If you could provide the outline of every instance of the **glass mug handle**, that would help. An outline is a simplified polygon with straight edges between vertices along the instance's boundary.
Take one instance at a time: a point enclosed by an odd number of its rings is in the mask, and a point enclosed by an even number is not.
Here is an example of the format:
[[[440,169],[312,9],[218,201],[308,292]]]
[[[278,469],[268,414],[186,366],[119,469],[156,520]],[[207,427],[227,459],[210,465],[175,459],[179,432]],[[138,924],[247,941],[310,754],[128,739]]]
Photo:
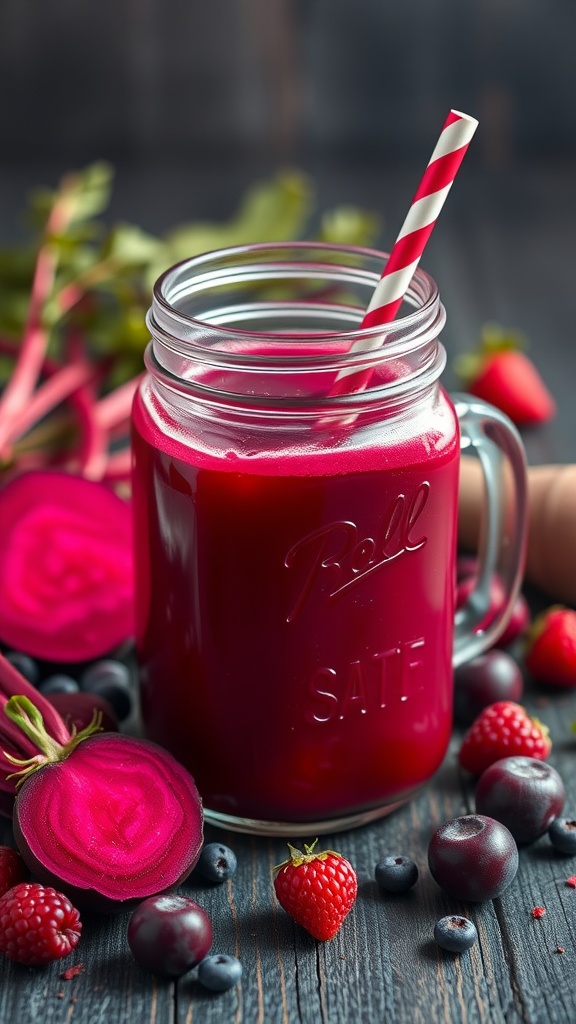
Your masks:
[[[483,472],[485,491],[485,505],[479,539],[478,553],[479,563],[476,585],[464,604],[456,611],[453,662],[455,668],[491,647],[503,631],[511,615],[513,605],[521,587],[528,528],[528,512],[526,458],[520,435],[508,417],[494,407],[470,395],[457,393],[451,395],[460,424],[461,434],[461,450],[476,454]],[[490,609],[491,584],[497,574],[503,589],[503,605],[483,629],[482,624]]]

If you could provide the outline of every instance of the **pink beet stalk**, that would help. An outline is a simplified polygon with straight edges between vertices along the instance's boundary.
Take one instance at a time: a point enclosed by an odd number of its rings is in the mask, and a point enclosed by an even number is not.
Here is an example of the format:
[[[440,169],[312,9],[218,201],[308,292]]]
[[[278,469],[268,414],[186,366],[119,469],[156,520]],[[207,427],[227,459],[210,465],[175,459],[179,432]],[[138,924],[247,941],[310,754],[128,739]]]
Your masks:
[[[54,205],[48,220],[45,232],[45,241],[38,254],[33,281],[27,318],[22,343],[15,367],[0,399],[0,452],[3,448],[10,432],[11,419],[29,400],[39,377],[46,352],[48,339],[46,331],[42,323],[44,305],[52,290],[57,264],[57,256],[50,242],[51,236],[57,234],[63,230],[69,218],[68,203],[62,199]]]
[[[119,423],[129,418],[134,395],[143,375],[141,374],[124,383],[103,397],[96,403],[95,416],[98,423],[102,428],[110,429]]]
[[[76,412],[81,424],[83,437],[78,455],[81,473],[88,479],[97,480],[102,478],[104,474],[107,460],[108,438],[106,429],[99,424],[95,415],[96,406],[93,381],[87,379],[77,390],[75,394],[76,404]],[[77,330],[70,330],[68,338],[68,348],[73,359],[80,363],[85,362],[84,350],[81,338]]]
[[[59,369],[41,385],[37,389],[28,402],[12,416],[11,422],[6,432],[6,443],[12,443],[24,435],[31,427],[59,404],[100,373],[98,369],[85,362],[78,361]]]
[[[71,733],[60,715],[47,699],[38,692],[2,654],[0,656],[0,813],[11,816],[16,787],[13,758],[25,760],[38,756],[38,751],[32,740],[5,714],[5,709],[10,699],[16,696],[23,696],[33,701],[43,717],[46,730],[49,736],[54,742],[64,745],[70,741]]]

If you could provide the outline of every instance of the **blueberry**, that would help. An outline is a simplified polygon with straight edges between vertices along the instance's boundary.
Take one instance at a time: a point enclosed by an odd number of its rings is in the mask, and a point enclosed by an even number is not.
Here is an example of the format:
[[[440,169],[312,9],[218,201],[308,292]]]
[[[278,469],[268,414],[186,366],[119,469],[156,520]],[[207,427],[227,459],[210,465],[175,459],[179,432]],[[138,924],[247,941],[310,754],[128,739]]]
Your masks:
[[[517,845],[510,831],[501,823],[487,816],[476,814],[455,818],[442,825],[433,835],[428,848],[428,860],[431,873],[438,885],[449,895],[456,899],[467,901],[480,901],[492,899],[500,895],[511,883],[516,875],[519,859]]]
[[[197,871],[204,880],[213,883],[220,883],[225,881],[234,874],[237,868],[237,860],[233,851],[228,847],[222,844],[214,842],[205,845],[202,850],[197,865]]]
[[[457,916],[445,916],[436,923],[434,930],[434,939],[441,948],[451,952],[460,953],[465,951],[472,947],[477,940],[477,930],[473,922],[466,918]]]
[[[576,855],[576,818],[558,817],[551,825],[548,831],[548,835],[552,844],[556,850],[565,854],[572,855]]]
[[[223,992],[233,987],[241,980],[242,972],[242,965],[236,957],[224,954],[215,954],[206,957],[200,964],[198,968],[198,981],[206,988],[215,992]]]
[[[418,868],[412,860],[404,856],[385,856],[377,864],[375,870],[375,877],[380,889],[393,893],[405,892],[414,886],[418,878]]]
[[[71,677],[63,674],[56,674],[46,678],[39,684],[38,688],[41,693],[45,695],[60,693],[75,693],[79,692],[79,685],[77,681]]]
[[[509,829],[517,843],[524,844],[533,842],[546,833],[554,820],[563,810],[565,799],[565,792],[563,782],[557,771],[547,763],[527,756],[510,756],[495,762],[485,770],[478,781],[475,793],[475,805],[477,813],[497,819]]]
[[[34,686],[38,685],[40,674],[39,668],[35,660],[28,655],[18,651],[12,650],[5,654],[6,660],[16,668],[26,680]]]
[[[113,659],[104,659],[93,663],[81,676],[80,685],[82,690],[94,693],[106,699],[112,706],[119,720],[123,721],[130,715],[133,704],[133,696],[129,669],[124,663]]]
[[[190,898],[173,894],[149,898],[140,903],[130,917],[127,934],[128,943],[134,957],[141,967],[160,977],[178,977],[197,965],[207,954],[212,942],[212,925],[205,911]]]

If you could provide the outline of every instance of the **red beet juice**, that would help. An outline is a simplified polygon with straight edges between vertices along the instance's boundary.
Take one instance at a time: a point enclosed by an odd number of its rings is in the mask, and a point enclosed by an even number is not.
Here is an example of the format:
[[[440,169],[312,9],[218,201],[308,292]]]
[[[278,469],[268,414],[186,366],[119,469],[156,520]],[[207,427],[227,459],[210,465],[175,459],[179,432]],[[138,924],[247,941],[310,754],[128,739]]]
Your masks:
[[[282,453],[213,448],[184,429],[172,433],[152,416],[145,385],[135,400],[133,420],[133,475],[137,576],[137,637],[143,716],[147,735],[174,753],[192,772],[208,811],[271,822],[320,822],[399,803],[430,778],[444,756],[450,735],[459,433],[454,408],[441,388],[410,417],[363,448],[350,442],[331,448],[292,447]]]

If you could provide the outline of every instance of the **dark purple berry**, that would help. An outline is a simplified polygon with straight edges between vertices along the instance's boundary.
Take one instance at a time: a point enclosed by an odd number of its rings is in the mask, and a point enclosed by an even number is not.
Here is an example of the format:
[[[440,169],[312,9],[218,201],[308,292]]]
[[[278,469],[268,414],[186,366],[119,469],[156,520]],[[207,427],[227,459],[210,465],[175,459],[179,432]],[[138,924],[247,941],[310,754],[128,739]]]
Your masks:
[[[199,875],[206,881],[213,883],[222,883],[234,874],[237,868],[237,860],[233,851],[223,844],[214,842],[205,845],[201,852],[196,869]]]
[[[378,886],[384,891],[395,893],[405,892],[414,886],[418,878],[418,869],[416,864],[410,859],[404,856],[385,856],[377,864],[375,870],[375,876]]]
[[[37,662],[30,656],[24,653],[17,651],[8,651],[5,655],[7,661],[15,667],[25,678],[29,682],[34,686],[37,686],[40,678],[40,671]]]
[[[93,663],[83,674],[80,680],[81,689],[101,696],[111,704],[118,719],[123,722],[130,714],[133,706],[133,693],[129,668],[123,662],[113,659],[103,659]]]
[[[144,900],[131,915],[128,925],[127,937],[129,946],[135,959],[141,967],[160,977],[178,977],[194,967],[207,955],[212,942],[212,925],[205,911],[191,899],[180,895],[164,895]]]
[[[483,709],[493,703],[505,700],[520,702],[523,692],[523,677],[518,664],[510,654],[498,649],[492,649],[456,669],[454,676],[454,716],[457,722],[463,725],[470,725]]]
[[[478,939],[477,930],[473,922],[464,917],[456,916],[445,916],[436,923],[434,930],[434,937],[436,942],[442,949],[456,953],[461,953],[471,948]]]
[[[565,799],[565,789],[561,778],[556,770],[546,762],[525,756],[511,756],[495,762],[483,772],[478,781],[475,792],[475,805],[477,813],[492,817],[504,824],[519,844],[531,843],[546,833],[554,820],[563,810]]]
[[[201,962],[198,968],[198,981],[206,988],[215,992],[225,992],[240,982],[242,975],[242,965],[236,957],[224,954],[215,954],[207,957]]]
[[[571,855],[576,855],[576,818],[564,817],[557,817],[548,830],[549,839],[556,850],[564,854]]]
[[[428,860],[431,873],[438,885],[449,895],[456,899],[476,902],[496,898],[510,885],[516,874],[518,866],[518,851],[516,843],[509,830],[501,823],[490,817],[475,814],[455,818],[442,825],[433,835],[429,845]]]
[[[38,686],[39,691],[46,696],[57,693],[75,693],[79,692],[79,685],[77,681],[71,677],[63,674],[55,674],[44,679]]]

